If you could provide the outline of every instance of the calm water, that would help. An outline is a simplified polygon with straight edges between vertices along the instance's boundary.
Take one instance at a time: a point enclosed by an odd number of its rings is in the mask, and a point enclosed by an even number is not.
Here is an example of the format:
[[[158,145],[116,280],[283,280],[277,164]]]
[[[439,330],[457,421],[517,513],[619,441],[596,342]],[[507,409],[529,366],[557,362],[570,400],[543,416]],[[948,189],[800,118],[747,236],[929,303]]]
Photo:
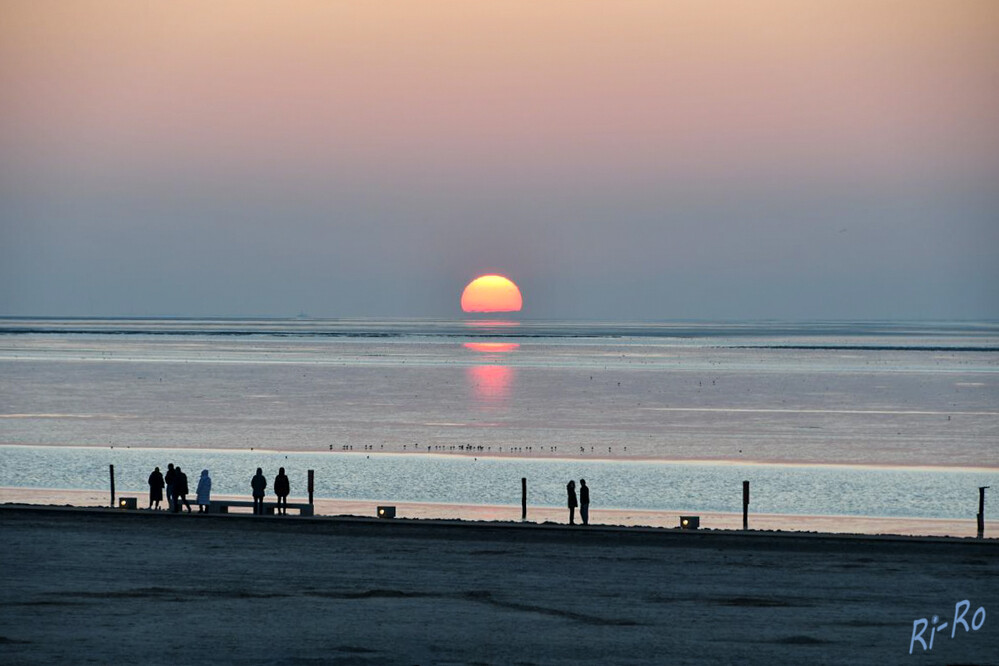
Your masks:
[[[538,502],[559,503],[560,479],[589,475],[608,504],[623,508],[680,508],[739,510],[741,478],[760,478],[760,500],[779,512],[967,517],[967,489],[981,483],[981,472],[878,470],[814,466],[832,463],[999,468],[999,326],[995,324],[622,324],[563,322],[361,321],[265,320],[261,321],[0,320],[0,444],[39,445],[43,448],[0,448],[3,485],[104,488],[106,464],[131,465],[130,459],[107,460],[111,444],[117,456],[142,456],[135,448],[189,449],[189,471],[212,465],[224,472],[216,481],[242,493],[243,459],[251,447],[318,456],[301,464],[322,471],[324,497],[511,504],[509,478],[537,477]],[[636,459],[768,463],[763,466],[653,464]],[[134,462],[140,490],[150,465],[167,463],[162,452]],[[69,476],[57,471],[66,456],[75,456]],[[49,451],[45,445],[68,445],[102,448]]]
[[[285,467],[291,479],[293,496],[307,496],[307,469],[315,470],[315,497],[324,498],[463,504],[520,505],[521,477],[528,478],[531,506],[562,506],[565,502],[565,483],[570,479],[586,478],[595,505],[604,508],[741,512],[742,480],[750,480],[752,512],[810,515],[838,515],[974,519],[980,485],[999,487],[999,471],[965,470],[872,469],[829,466],[759,465],[546,459],[472,458],[431,454],[296,453],[141,449],[17,447],[3,449],[2,472],[5,484],[19,487],[107,489],[109,464],[114,464],[118,493],[146,496],[148,473],[157,465],[164,471],[169,461],[185,469],[193,492],[202,468],[211,470],[214,493],[248,495],[250,478],[259,465],[271,483],[279,467]]]

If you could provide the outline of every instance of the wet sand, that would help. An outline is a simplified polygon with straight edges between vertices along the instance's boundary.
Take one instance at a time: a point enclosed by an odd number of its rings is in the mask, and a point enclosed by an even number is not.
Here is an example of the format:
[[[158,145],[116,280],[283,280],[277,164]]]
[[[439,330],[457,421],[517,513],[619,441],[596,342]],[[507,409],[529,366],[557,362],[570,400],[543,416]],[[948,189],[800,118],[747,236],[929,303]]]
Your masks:
[[[977,535],[977,523],[974,516],[961,520],[862,516],[763,514],[750,512],[750,526],[752,530],[815,532],[851,534],[972,537]],[[324,516],[374,516],[378,504],[391,504],[397,507],[397,516],[408,518],[483,521],[519,521],[521,517],[520,505],[471,505],[363,500],[315,499],[315,513]],[[703,529],[738,530],[742,528],[742,514],[678,509],[673,511],[622,510],[592,507],[590,519],[593,525],[671,527],[679,525],[679,515],[699,515]],[[0,487],[0,504],[8,503],[86,507],[108,506],[109,492],[71,490]],[[528,520],[537,523],[567,523],[567,509],[547,507],[529,507]],[[117,495],[135,497],[141,509],[149,502],[147,494],[125,491]],[[986,535],[999,536],[999,521],[986,520]],[[217,495],[217,499],[250,499],[246,497]],[[291,502],[306,502],[306,498],[293,498]],[[232,509],[248,513],[249,509]]]
[[[518,663],[993,663],[999,650],[999,540],[989,540],[753,533],[412,520],[182,515],[155,512],[0,506],[0,662],[192,663],[196,662],[381,664]],[[949,622],[956,603],[965,599],[988,612],[979,631],[938,634],[932,652],[908,656],[913,620],[938,615]]]

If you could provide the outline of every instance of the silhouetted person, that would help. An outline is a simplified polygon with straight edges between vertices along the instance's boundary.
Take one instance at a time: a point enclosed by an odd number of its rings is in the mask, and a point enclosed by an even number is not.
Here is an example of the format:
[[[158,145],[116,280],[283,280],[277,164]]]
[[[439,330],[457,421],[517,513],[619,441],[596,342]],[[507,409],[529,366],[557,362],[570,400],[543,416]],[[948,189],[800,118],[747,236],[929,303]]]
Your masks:
[[[574,524],[575,509],[578,505],[575,488],[575,481],[570,480],[567,485],[567,497],[569,513],[569,523],[570,525]]]
[[[210,501],[212,482],[207,469],[202,471],[196,491],[197,501],[199,508],[199,512],[208,512]]]
[[[590,500],[589,495],[589,489],[584,479],[580,479],[580,488],[579,492],[580,508],[580,515],[583,525],[588,525],[588,513]]]
[[[187,506],[187,511],[191,513],[191,506],[187,497],[189,489],[187,476],[178,465],[175,469],[174,492],[175,492],[174,503],[174,512],[181,512],[181,501]]]
[[[149,509],[153,508],[155,502],[155,509],[160,510],[160,503],[163,498],[163,490],[165,486],[164,477],[157,466],[148,478],[148,484],[150,488],[149,495]]]
[[[257,468],[256,474],[251,480],[251,484],[254,507],[254,514],[260,515],[264,513],[263,504],[263,499],[265,495],[265,490],[267,486],[266,478],[263,476],[261,468]]]
[[[290,484],[288,476],[285,473],[285,469],[281,467],[277,476],[275,477],[273,489],[277,497],[278,514],[286,515],[287,509],[287,497],[290,492]]]
[[[176,475],[176,471],[173,463],[169,463],[165,478],[165,484],[169,511],[175,511],[175,503],[176,495],[175,491]]]

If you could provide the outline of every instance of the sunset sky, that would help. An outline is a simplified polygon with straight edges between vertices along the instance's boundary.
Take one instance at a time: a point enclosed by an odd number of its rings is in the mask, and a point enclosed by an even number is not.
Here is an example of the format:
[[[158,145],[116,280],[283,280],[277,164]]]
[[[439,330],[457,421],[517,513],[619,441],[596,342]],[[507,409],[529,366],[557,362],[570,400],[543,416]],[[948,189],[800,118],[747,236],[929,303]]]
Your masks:
[[[524,294],[524,318],[668,319],[999,318],[999,1],[839,0],[641,2],[624,0],[309,2],[3,1],[0,13],[0,315],[183,315],[460,316],[460,291],[474,276],[495,272],[514,279]]]

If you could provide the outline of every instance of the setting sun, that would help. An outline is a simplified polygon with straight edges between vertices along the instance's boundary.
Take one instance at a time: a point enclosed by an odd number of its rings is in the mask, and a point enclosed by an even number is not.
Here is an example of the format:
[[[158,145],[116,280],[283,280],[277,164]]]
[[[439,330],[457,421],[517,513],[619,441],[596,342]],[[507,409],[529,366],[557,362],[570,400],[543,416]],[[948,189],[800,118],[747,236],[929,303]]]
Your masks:
[[[516,284],[507,278],[500,275],[491,274],[478,277],[466,286],[461,297],[461,307],[464,312],[488,313],[499,312],[516,312],[522,309],[522,295]]]

